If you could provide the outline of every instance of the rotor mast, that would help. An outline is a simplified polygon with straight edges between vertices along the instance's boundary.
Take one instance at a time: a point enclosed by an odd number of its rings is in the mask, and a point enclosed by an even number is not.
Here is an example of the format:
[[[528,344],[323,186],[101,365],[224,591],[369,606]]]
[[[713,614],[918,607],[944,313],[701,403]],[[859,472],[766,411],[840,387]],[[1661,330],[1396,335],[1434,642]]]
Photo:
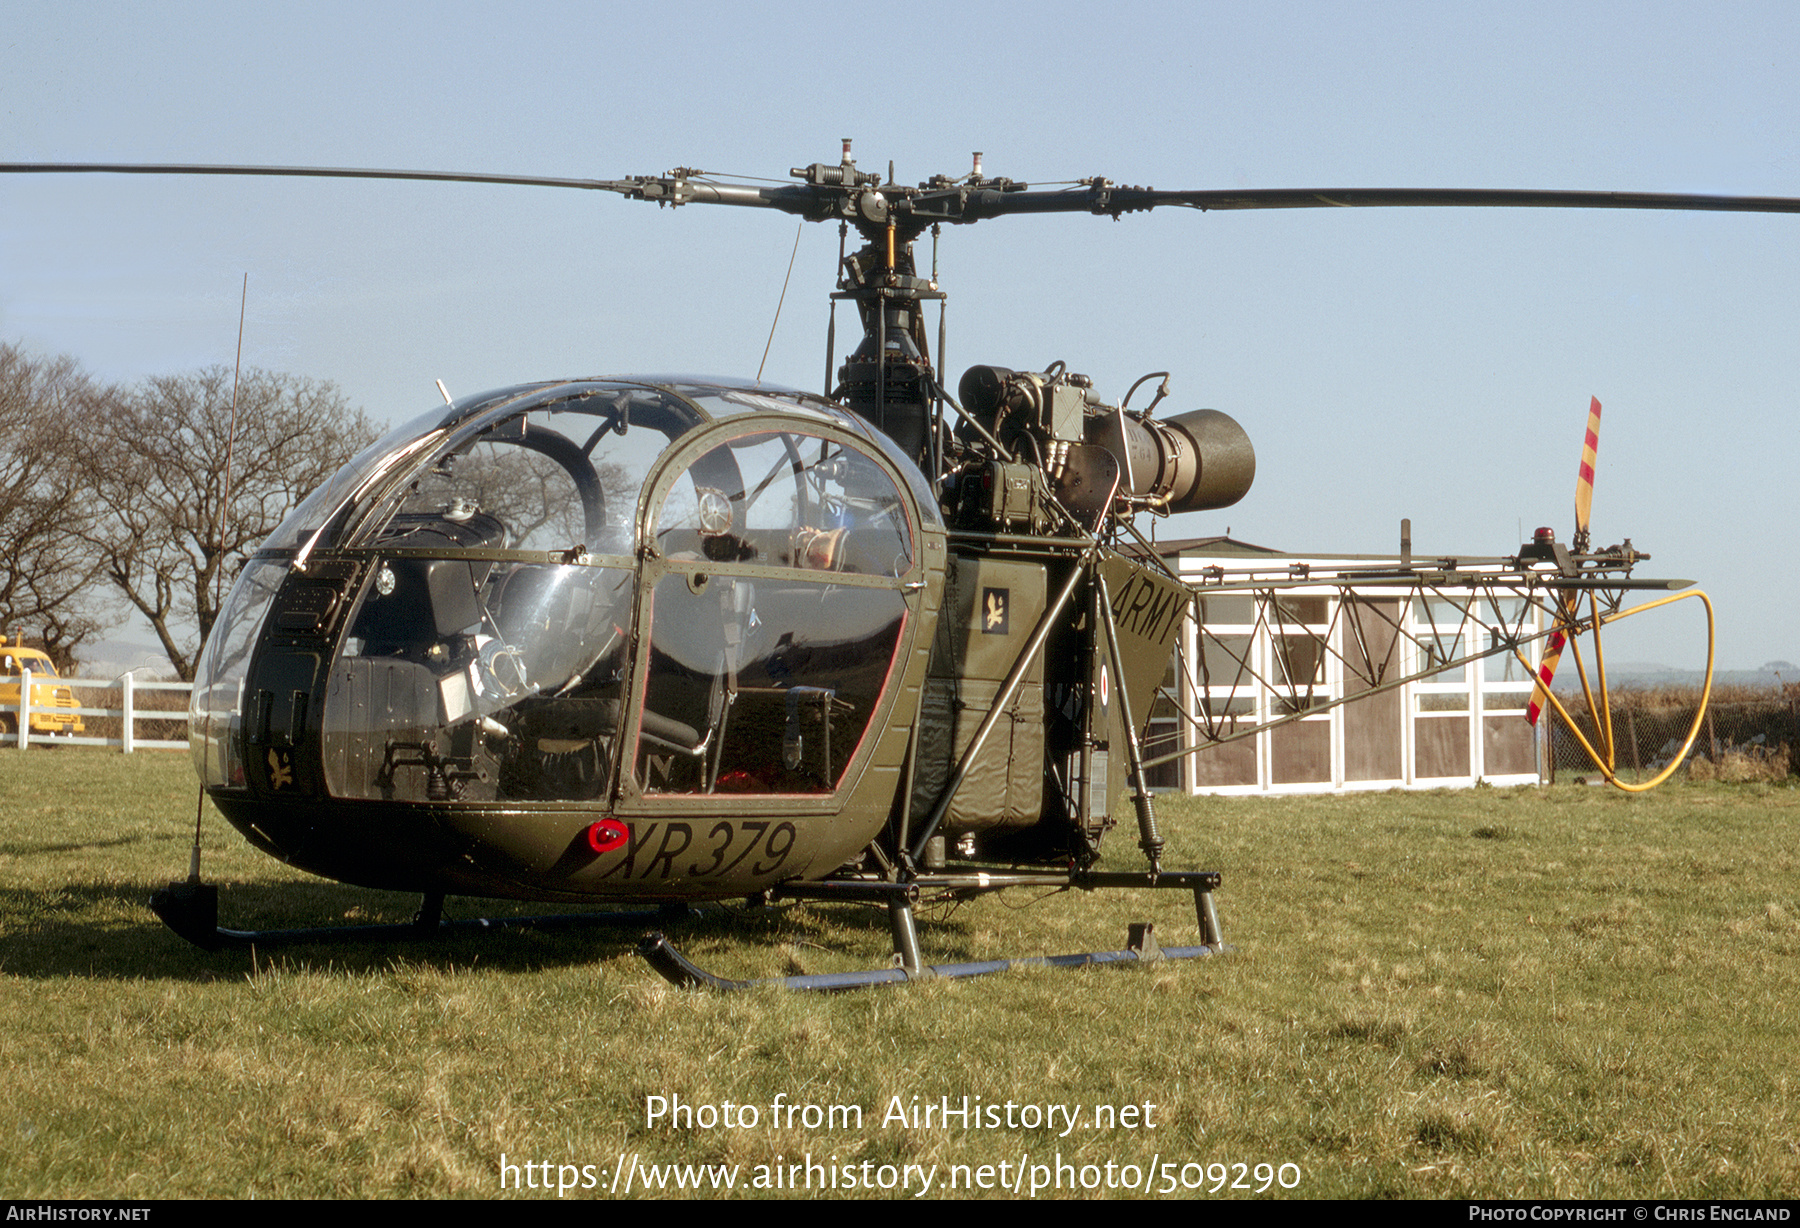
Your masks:
[[[631,198],[671,205],[712,203],[774,208],[813,221],[837,220],[845,231],[854,227],[863,246],[842,258],[832,299],[856,304],[864,335],[836,372],[833,396],[888,435],[929,474],[934,472],[932,443],[943,378],[934,365],[923,315],[924,303],[946,299],[933,278],[920,276],[913,244],[927,230],[944,223],[973,222],[1005,211],[992,203],[995,196],[1022,190],[1026,185],[983,177],[978,152],[971,173],[958,179],[939,175],[913,188],[856,167],[850,138],[844,138],[840,163],[791,168],[796,185],[773,188],[748,188],[694,180],[705,172],[681,167],[662,177],[640,177],[610,186]]]
[[[933,476],[931,439],[941,377],[934,369],[923,318],[923,303],[946,298],[932,280],[918,276],[912,243],[925,228],[923,224],[903,225],[891,181],[884,192],[880,175],[856,170],[849,137],[844,139],[840,166],[816,164],[790,172],[820,187],[835,181],[859,190],[853,201],[854,215],[844,217],[845,225],[854,225],[865,244],[841,261],[834,299],[855,302],[864,330],[863,337],[838,371],[834,397],[878,427]]]
[[[862,338],[835,373],[833,396],[888,435],[929,474],[934,471],[932,439],[942,377],[933,364],[923,316],[924,303],[946,298],[933,279],[920,276],[912,245],[925,230],[944,221],[962,221],[960,193],[954,208],[932,199],[933,208],[919,205],[955,183],[981,184],[979,153],[971,176],[955,181],[941,176],[917,187],[901,187],[891,178],[857,168],[850,138],[844,138],[840,163],[791,168],[796,185],[757,189],[694,181],[705,173],[682,167],[662,177],[640,177],[614,188],[631,197],[665,204],[712,203],[774,208],[813,221],[837,220],[844,231],[854,227],[863,245],[841,259],[833,300],[855,303],[863,330]],[[828,376],[833,358],[828,340]]]

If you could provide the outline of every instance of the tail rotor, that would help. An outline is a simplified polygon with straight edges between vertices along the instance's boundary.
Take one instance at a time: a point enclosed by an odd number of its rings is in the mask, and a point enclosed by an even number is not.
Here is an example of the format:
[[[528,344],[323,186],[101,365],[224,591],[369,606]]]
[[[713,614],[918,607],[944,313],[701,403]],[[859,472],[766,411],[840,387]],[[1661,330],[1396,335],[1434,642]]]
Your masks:
[[[1533,727],[1537,725],[1544,706],[1549,700],[1552,681],[1570,634],[1578,624],[1577,593],[1565,589],[1557,599],[1557,624],[1546,645],[1537,674],[1537,682],[1527,709],[1527,720]],[[1598,434],[1602,407],[1596,396],[1591,398],[1575,499],[1576,526],[1572,541],[1572,552],[1577,555],[1586,553],[1590,545],[1589,523],[1591,514]]]
[[[1544,648],[1525,716],[1535,728],[1545,708],[1553,709],[1607,781],[1626,792],[1645,792],[1668,778],[1683,763],[1699,731],[1709,698],[1713,674],[1715,627],[1711,600],[1699,589],[1670,595],[1627,609],[1618,609],[1618,591],[1608,595],[1603,584],[1582,581],[1583,564],[1593,559],[1589,531],[1601,406],[1597,398],[1591,398],[1575,497],[1575,531],[1568,551],[1554,544],[1549,530],[1539,530],[1539,540],[1547,543],[1566,584],[1552,582],[1554,623]],[[1628,781],[1619,776],[1610,697],[1600,633],[1602,626],[1625,617],[1688,599],[1698,599],[1704,608],[1707,628],[1707,663],[1700,701],[1684,741],[1666,765],[1646,780]],[[1564,650],[1573,656],[1587,713],[1585,721],[1574,719],[1551,687]],[[1579,645],[1580,635],[1592,633],[1595,679],[1591,683]],[[1627,541],[1624,548],[1610,548],[1601,554],[1613,562],[1621,553],[1634,560]],[[1584,722],[1595,732],[1591,742],[1582,730]],[[1587,595],[1587,615],[1581,609],[1583,592]]]

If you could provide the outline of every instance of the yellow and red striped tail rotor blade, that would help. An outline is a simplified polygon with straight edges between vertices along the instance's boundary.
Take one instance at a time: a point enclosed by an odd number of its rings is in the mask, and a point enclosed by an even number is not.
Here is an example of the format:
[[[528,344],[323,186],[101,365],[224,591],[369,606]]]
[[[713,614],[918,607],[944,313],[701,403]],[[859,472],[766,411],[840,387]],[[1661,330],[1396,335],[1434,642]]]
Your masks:
[[[1575,503],[1577,548],[1585,551],[1592,502],[1598,431],[1601,417],[1601,403],[1592,396],[1578,478]]]
[[[1596,396],[1591,398],[1575,499],[1576,527],[1573,545],[1576,552],[1585,552],[1588,547],[1588,531],[1592,504],[1598,432],[1602,407]],[[1526,718],[1531,725],[1536,725],[1549,698],[1550,687],[1561,655],[1567,643],[1567,637],[1562,627],[1552,633],[1545,646],[1532,695],[1526,711]],[[1572,620],[1573,610],[1566,594],[1561,605],[1563,617]]]
[[[1549,698],[1549,691],[1557,665],[1566,642],[1565,633],[1559,629],[1552,634],[1546,644],[1533,692],[1526,711],[1526,719],[1533,727],[1537,724],[1543,709]]]

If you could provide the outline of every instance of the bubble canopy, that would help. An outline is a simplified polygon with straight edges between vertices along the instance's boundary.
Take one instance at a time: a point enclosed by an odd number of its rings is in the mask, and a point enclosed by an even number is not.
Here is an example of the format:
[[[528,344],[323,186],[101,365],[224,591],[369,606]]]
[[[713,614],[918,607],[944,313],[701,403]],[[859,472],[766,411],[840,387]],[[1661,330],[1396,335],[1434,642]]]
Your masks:
[[[203,781],[217,795],[431,802],[563,802],[752,793],[829,797],[855,781],[876,715],[887,708],[925,534],[943,531],[926,481],[880,432],[824,399],[764,385],[689,377],[644,377],[524,385],[471,397],[403,424],[363,452],[292,512],[245,567],[214,629],[196,676],[190,736]]]

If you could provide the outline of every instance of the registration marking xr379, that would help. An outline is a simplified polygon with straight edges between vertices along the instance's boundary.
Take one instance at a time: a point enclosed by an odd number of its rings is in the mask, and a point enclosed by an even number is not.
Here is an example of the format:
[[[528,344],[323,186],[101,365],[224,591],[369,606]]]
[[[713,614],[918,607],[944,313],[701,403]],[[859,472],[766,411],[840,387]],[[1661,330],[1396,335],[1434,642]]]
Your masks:
[[[703,846],[693,851],[700,859],[678,865],[694,844],[697,824],[681,821],[633,823],[623,859],[601,876],[631,879],[707,878],[728,876],[756,852],[761,854],[749,863],[748,872],[759,877],[779,870],[796,843],[797,829],[792,821],[756,820],[721,820],[714,822],[700,839]]]

